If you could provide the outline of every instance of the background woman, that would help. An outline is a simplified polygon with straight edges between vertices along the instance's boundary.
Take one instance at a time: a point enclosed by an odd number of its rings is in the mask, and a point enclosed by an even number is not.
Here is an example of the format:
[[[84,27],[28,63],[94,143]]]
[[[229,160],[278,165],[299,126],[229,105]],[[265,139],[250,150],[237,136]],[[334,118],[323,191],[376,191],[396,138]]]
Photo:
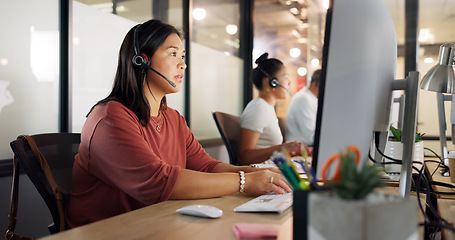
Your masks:
[[[283,193],[291,190],[281,174],[275,169],[265,170],[256,168],[234,166],[212,159],[204,150],[194,137],[182,116],[175,110],[167,106],[166,95],[180,90],[186,66],[184,59],[185,53],[179,33],[174,27],[156,20],[150,20],[131,29],[127,34],[120,49],[117,71],[112,92],[92,108],[83,127],[79,152],[75,159],[73,174],[73,190],[67,211],[67,222],[70,228],[100,220],[169,199],[192,199],[218,197],[238,192],[243,192],[256,195],[271,191]]]
[[[273,152],[284,148],[293,155],[300,154],[301,143],[296,141],[285,143],[283,145],[283,138],[275,111],[275,106],[278,99],[286,99],[288,92],[287,88],[289,85],[288,74],[284,65],[280,60],[273,58],[268,59],[268,53],[265,53],[256,60],[257,67],[253,70],[252,77],[253,83],[259,92],[259,97],[250,101],[244,110],[241,117],[241,129],[239,147],[239,165],[245,165],[264,162],[269,159]]]

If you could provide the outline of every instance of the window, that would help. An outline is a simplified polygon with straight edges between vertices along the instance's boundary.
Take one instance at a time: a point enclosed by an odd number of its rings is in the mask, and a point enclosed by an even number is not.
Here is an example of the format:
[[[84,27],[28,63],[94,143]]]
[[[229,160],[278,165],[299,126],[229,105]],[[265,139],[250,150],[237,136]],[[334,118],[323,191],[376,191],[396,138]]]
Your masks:
[[[0,159],[12,158],[12,152],[8,144],[21,134],[32,134],[58,131],[59,91],[59,43],[58,0],[43,0],[41,1],[20,1],[4,2],[0,9],[0,26],[2,34],[0,49]]]

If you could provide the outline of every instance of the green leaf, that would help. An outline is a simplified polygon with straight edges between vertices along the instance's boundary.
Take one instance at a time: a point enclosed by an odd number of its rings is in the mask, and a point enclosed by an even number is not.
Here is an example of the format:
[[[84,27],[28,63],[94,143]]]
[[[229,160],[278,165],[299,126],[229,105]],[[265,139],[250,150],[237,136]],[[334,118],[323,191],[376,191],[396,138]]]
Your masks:
[[[341,154],[340,173],[340,181],[333,181],[327,182],[324,186],[324,188],[331,189],[341,198],[346,199],[354,199],[358,200],[363,199],[375,188],[378,187],[383,186],[384,183],[380,174],[379,175],[380,170],[376,166],[372,166],[363,164],[359,170],[355,160],[355,152],[348,152],[348,154]]]
[[[416,133],[416,137],[415,141],[417,142],[422,140],[422,137],[426,134],[424,133],[418,133],[417,135]]]
[[[348,155],[342,155],[341,153],[341,158],[340,175],[341,181],[350,181],[355,180],[355,178],[357,174],[357,168],[355,160],[355,153],[349,151]]]
[[[394,127],[391,124],[390,126],[390,130],[392,133],[395,139],[399,142],[401,142],[401,137],[402,133],[401,129],[398,129]]]

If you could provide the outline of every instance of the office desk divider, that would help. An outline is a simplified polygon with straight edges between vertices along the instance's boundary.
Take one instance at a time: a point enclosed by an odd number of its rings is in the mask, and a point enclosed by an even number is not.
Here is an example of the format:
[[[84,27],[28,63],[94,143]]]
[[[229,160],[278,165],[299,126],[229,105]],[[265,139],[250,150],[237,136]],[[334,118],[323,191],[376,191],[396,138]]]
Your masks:
[[[373,192],[366,199],[360,200],[345,200],[340,198],[330,191],[294,191],[293,212],[293,239],[328,239],[347,240],[400,239],[418,239],[417,206],[415,199],[411,198],[404,198]]]

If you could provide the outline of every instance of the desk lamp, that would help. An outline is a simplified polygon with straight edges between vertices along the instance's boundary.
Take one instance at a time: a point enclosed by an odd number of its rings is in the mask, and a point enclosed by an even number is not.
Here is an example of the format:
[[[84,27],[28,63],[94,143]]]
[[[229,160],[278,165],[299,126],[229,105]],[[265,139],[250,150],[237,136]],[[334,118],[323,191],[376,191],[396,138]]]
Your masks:
[[[451,43],[445,43],[440,46],[439,57],[437,65],[436,65],[429,70],[423,78],[421,84],[421,89],[430,91],[437,92],[438,113],[439,121],[440,139],[442,156],[446,164],[448,160],[448,152],[447,148],[445,130],[446,132],[446,123],[445,118],[444,101],[452,101],[452,96],[445,96],[443,93],[455,94],[455,75],[454,71],[455,61],[455,44]]]

